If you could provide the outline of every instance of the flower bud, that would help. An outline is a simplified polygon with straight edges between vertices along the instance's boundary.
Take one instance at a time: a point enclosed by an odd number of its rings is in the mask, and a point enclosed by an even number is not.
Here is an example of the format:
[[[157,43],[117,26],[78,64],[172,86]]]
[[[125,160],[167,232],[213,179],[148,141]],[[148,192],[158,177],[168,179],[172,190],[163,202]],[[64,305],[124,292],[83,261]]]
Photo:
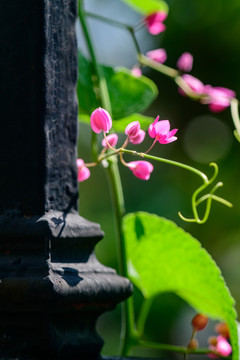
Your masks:
[[[198,331],[202,330],[206,327],[208,322],[208,318],[204,315],[200,314],[198,314],[193,317],[195,318],[193,318],[191,323],[194,329],[194,330]]]
[[[117,144],[118,138],[117,134],[112,134],[107,136],[105,136],[107,137],[103,139],[102,142],[102,146],[108,148],[110,147],[108,146],[110,145],[112,147],[113,147]],[[108,141],[109,145],[107,144],[107,142]],[[107,140],[106,142],[106,140],[107,139]]]
[[[225,322],[220,322],[222,323],[218,323],[215,327],[215,331],[219,334],[226,338],[226,339],[230,338],[230,334],[228,326]]]
[[[111,117],[107,111],[99,107],[99,108],[92,112],[90,119],[91,128],[95,133],[99,133],[103,130],[104,132],[108,133],[112,126],[112,121]]]
[[[146,55],[147,57],[152,60],[159,63],[163,63],[165,62],[167,58],[167,54],[165,49],[159,48],[161,49],[157,49],[147,52]]]
[[[150,34],[155,35],[156,35],[164,31],[165,31],[166,27],[163,23],[167,16],[167,13],[164,11],[158,11],[160,12],[155,12],[148,15],[144,18],[144,21],[147,28]]]
[[[206,85],[204,91],[205,95],[207,95],[206,99],[204,99],[204,103],[207,103],[209,107],[209,110],[216,113],[223,111],[225,109],[230,106],[231,100],[233,98],[236,96],[235,92],[227,88],[219,87],[213,87],[210,85]]]
[[[125,129],[125,134],[128,135],[129,138],[133,138],[138,135],[140,128],[140,123],[138,121],[134,121],[130,123],[129,123]]]
[[[193,57],[190,53],[186,52],[180,56],[180,57],[177,62],[177,66],[180,71],[186,72],[190,72],[192,69],[193,61]]]
[[[86,180],[90,177],[90,171],[85,165],[83,160],[81,159],[77,159],[78,176],[78,182],[82,182]]]
[[[131,74],[137,78],[142,76],[142,72],[140,68],[136,65],[137,66],[134,66],[131,70]]]
[[[188,349],[194,350],[198,348],[198,343],[197,338],[196,340],[195,338],[191,340],[188,345]]]
[[[212,346],[216,346],[217,344],[217,337],[216,336],[212,336],[208,338],[208,344]]]
[[[150,177],[150,175],[153,170],[153,165],[150,163],[149,162],[140,160],[141,161],[135,161],[128,163],[128,166],[129,168],[137,178],[144,180],[148,180]]]
[[[205,87],[203,83],[198,79],[189,74],[185,74],[181,76],[183,77],[182,78],[194,93],[198,95],[203,95],[205,92]],[[179,88],[179,91],[181,95],[185,95],[184,91],[183,90]]]

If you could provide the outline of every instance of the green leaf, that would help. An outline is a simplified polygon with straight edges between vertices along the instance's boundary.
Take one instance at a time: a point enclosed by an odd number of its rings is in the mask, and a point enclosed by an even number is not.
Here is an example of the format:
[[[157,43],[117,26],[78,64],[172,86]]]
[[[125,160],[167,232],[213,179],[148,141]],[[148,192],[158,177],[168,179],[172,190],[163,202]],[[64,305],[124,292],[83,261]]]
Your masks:
[[[78,120],[83,123],[90,125],[90,116],[85,114],[80,113],[78,117]]]
[[[144,15],[152,13],[158,11],[162,10],[166,12],[168,12],[168,6],[165,1],[159,0],[122,0],[130,6]]]
[[[124,133],[125,131],[126,126],[131,122],[135,121],[139,121],[141,129],[145,130],[146,131],[151,123],[154,121],[154,118],[145,116],[140,114],[133,114],[129,116],[118,120],[114,120],[113,123],[113,131]]]
[[[158,92],[157,88],[154,82],[144,76],[137,78],[131,74],[131,73],[128,69],[121,67],[113,69],[109,67],[103,67],[104,75],[107,82],[110,99],[112,106],[112,114],[114,120],[123,118],[133,114],[137,112],[141,112],[147,109],[157,96]]]
[[[106,80],[108,88],[112,109],[112,116],[114,120],[120,119],[145,110],[150,106],[157,96],[158,92],[157,88],[154,82],[144,76],[138,78],[134,77],[128,69],[119,67],[114,69],[106,66],[101,66],[102,72]],[[100,106],[99,96],[99,92],[91,63],[79,53],[79,66],[78,89],[77,88],[80,111],[84,113],[89,114],[98,107]]]
[[[236,321],[236,313],[234,307],[234,302],[226,285],[219,269],[212,258],[196,239],[172,222],[157,216],[142,212],[125,215],[123,222],[130,279],[142,292],[145,298],[152,298],[158,294],[164,292],[173,292],[183,299],[198,311],[207,315],[213,318],[226,321],[229,325],[233,350],[233,359],[238,360],[238,341]]]

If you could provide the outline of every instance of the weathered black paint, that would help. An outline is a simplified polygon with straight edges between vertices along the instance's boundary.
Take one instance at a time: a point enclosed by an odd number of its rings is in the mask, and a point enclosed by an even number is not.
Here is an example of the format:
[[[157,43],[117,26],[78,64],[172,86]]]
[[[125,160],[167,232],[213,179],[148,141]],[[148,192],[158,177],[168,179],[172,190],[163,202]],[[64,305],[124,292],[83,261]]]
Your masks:
[[[77,7],[76,1],[62,0],[9,0],[0,2],[0,72],[1,76],[0,87],[0,116],[1,120],[0,143],[0,167],[1,171],[0,184],[0,212],[14,208],[26,214],[40,214],[51,209],[65,210],[70,207],[76,208],[78,187],[76,177],[77,105],[76,91],[77,71],[77,48],[75,32],[75,23]]]
[[[77,115],[76,83],[77,79],[77,52],[75,31],[76,11],[76,0],[8,0],[0,2],[0,93],[1,99],[0,114],[2,124],[0,134],[0,214],[0,358],[15,358],[24,359],[75,358],[87,360],[98,359],[102,345],[102,341],[95,331],[95,323],[100,314],[112,308],[131,294],[132,288],[128,280],[117,275],[115,271],[100,264],[93,253],[95,244],[102,238],[103,234],[99,226],[80,217],[77,212],[78,191],[76,161]]]
[[[77,0],[45,0],[44,18],[45,40],[44,66],[45,70],[45,117],[46,161],[45,210],[56,209],[61,210],[65,210],[69,208],[76,208],[78,188],[76,172],[76,158],[77,124],[78,106],[76,93],[77,71],[77,44],[75,31],[77,8]]]
[[[43,126],[44,116],[44,73],[43,60],[45,43],[43,27],[44,15],[44,1],[38,0],[34,1],[28,0],[9,0],[0,2],[0,119],[1,123],[0,140],[0,213],[9,208],[19,209],[26,213],[42,213],[44,209],[44,185],[45,170],[44,166],[45,150]]]
[[[82,218],[75,212],[65,214],[58,211],[51,211],[41,217],[24,218],[13,212],[0,217],[0,318],[0,354],[10,358],[15,356],[54,357],[61,357],[87,359],[97,359],[103,343],[101,339],[95,332],[95,323],[100,314],[105,311],[113,309],[115,305],[131,294],[131,286],[128,280],[117,275],[115,271],[100,264],[93,253],[94,246],[102,238],[103,234],[99,226]]]

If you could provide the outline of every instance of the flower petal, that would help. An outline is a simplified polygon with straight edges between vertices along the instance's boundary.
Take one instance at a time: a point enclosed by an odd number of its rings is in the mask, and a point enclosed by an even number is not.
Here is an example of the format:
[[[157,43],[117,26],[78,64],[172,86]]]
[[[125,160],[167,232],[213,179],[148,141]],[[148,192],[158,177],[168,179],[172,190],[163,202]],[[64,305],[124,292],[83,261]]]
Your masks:
[[[158,122],[155,126],[155,130],[158,136],[159,135],[165,135],[169,132],[170,128],[170,122],[167,120],[162,120]]]

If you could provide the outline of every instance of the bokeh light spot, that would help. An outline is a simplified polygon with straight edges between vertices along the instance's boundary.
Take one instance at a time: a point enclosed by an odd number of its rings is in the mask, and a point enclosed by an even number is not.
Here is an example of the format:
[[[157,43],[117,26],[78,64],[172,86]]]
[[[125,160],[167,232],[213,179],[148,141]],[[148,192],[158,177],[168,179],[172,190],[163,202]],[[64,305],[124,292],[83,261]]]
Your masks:
[[[183,143],[184,148],[189,157],[195,161],[202,163],[207,163],[218,160],[226,156],[230,149],[232,144],[232,136],[231,131],[227,125],[218,119],[214,117],[210,116],[201,116],[193,119],[186,128],[184,132]]]

